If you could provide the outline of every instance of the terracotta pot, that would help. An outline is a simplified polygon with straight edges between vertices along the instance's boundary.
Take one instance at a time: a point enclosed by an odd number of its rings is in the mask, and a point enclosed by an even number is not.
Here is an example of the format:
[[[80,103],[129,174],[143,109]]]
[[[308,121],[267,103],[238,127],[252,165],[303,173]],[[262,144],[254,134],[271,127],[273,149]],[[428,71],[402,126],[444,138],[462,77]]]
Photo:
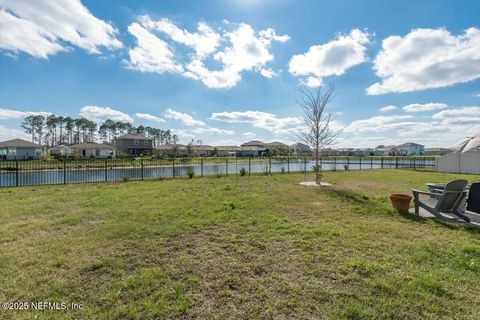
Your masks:
[[[411,196],[403,194],[390,194],[390,198],[392,205],[399,213],[404,214],[408,213],[410,205],[410,202],[412,198]]]

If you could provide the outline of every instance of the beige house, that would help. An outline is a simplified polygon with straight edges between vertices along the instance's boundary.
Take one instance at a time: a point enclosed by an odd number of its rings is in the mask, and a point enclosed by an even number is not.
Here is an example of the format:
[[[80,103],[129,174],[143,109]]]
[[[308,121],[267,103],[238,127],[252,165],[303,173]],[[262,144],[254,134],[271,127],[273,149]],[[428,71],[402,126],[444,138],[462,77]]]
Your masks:
[[[305,144],[299,143],[295,143],[290,146],[290,148],[293,152],[293,154],[298,156],[309,155],[311,154],[311,150],[309,146]]]
[[[185,145],[181,144],[164,144],[153,148],[153,154],[156,156],[161,158],[166,157],[177,157],[186,156],[187,154],[187,149]]]
[[[241,148],[242,147],[234,146],[214,146],[214,151],[215,155],[220,157],[235,156],[239,155]]]

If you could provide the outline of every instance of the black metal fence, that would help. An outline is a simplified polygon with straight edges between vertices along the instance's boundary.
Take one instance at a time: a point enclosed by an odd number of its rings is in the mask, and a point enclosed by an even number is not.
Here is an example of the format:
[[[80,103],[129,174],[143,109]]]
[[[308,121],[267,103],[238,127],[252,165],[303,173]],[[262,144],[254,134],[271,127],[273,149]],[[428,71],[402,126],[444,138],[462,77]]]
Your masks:
[[[268,157],[249,158],[231,157],[229,158],[207,158],[151,159],[105,159],[83,160],[41,160],[19,161],[0,161],[0,187],[28,186],[37,185],[77,183],[156,179],[171,179],[190,176],[245,174],[245,175],[299,172],[314,172],[315,159],[311,157]],[[435,167],[435,158],[419,157],[322,157],[320,161],[321,171],[351,170],[396,169],[427,170],[433,171]]]

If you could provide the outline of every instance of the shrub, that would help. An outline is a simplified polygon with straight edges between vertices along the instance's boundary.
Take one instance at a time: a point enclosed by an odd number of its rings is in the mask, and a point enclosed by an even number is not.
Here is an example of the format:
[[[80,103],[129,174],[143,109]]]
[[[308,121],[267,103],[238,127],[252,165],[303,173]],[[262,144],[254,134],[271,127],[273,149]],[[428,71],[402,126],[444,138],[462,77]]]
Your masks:
[[[348,165],[344,165],[344,170],[347,171],[349,170],[349,166]]]
[[[283,167],[281,167],[281,173],[284,174],[285,172],[285,168]]]
[[[240,171],[240,176],[246,176],[246,172],[245,168],[241,168]]]
[[[193,178],[195,174],[193,168],[189,168],[187,172],[187,174],[189,178],[190,179],[192,179]]]
[[[223,210],[229,212],[234,210],[236,206],[235,205],[233,202],[228,201],[224,201],[222,205],[223,205]]]
[[[124,176],[122,179],[123,182],[127,182],[131,179],[127,176]]]

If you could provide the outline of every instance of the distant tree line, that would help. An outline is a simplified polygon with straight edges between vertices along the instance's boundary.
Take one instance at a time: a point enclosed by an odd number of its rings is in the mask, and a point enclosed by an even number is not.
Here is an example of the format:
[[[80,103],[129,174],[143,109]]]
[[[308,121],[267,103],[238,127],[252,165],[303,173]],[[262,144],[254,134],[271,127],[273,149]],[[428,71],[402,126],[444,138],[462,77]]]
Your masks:
[[[129,133],[139,133],[153,139],[154,146],[165,144],[174,144],[178,143],[179,139],[177,135],[171,133],[170,129],[166,130],[141,125],[136,127],[127,122],[115,121],[111,119],[107,119],[99,126],[93,121],[83,118],[75,118],[59,116],[51,114],[47,116],[39,115],[31,115],[26,117],[21,125],[30,136],[33,143],[44,144],[51,147],[63,144],[70,145],[85,142],[93,142],[100,141],[106,143],[113,143],[118,136]]]

